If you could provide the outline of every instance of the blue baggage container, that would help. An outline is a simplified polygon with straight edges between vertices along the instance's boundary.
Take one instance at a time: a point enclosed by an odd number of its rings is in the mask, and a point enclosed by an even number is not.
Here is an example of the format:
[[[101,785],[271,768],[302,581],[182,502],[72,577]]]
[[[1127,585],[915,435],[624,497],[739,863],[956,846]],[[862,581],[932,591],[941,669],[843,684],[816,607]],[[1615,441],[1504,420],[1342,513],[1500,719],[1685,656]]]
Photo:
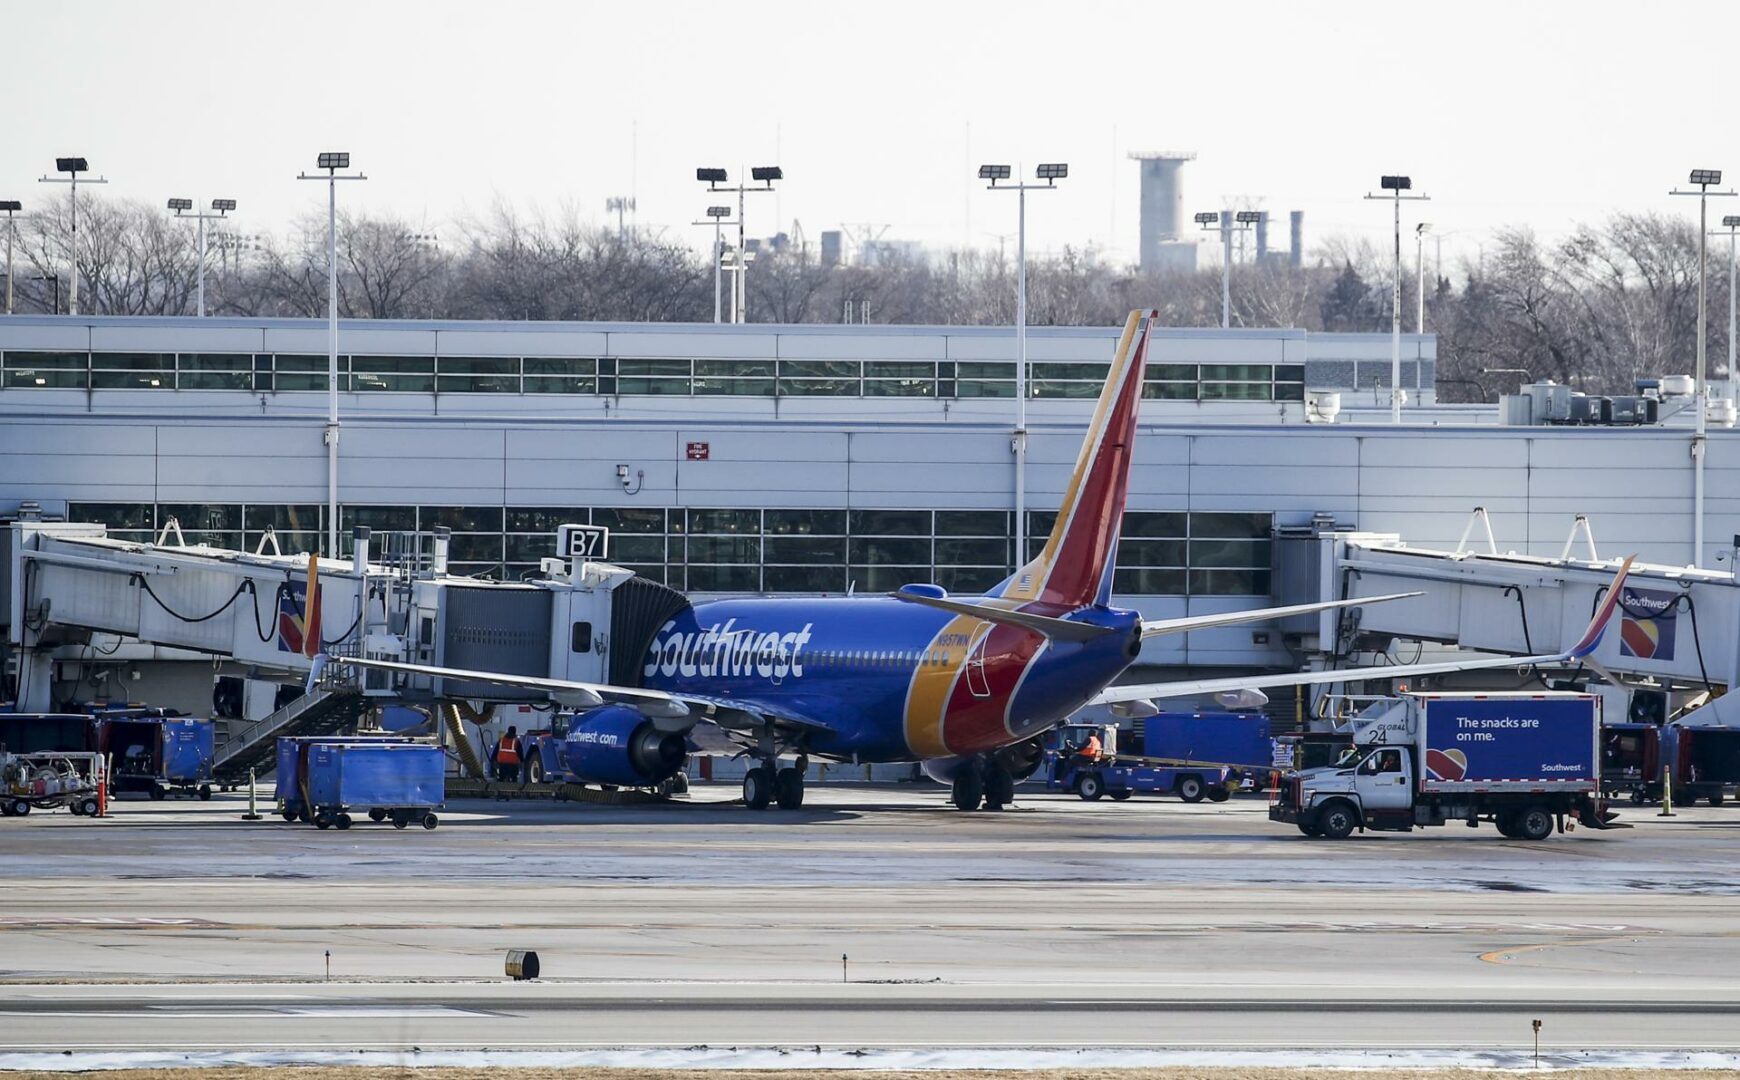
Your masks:
[[[387,735],[350,736],[328,735],[324,736],[295,736],[279,737],[276,746],[276,762],[274,772],[274,798],[279,805],[281,817],[286,821],[307,820],[303,779],[303,764],[311,747],[321,744],[369,743],[378,744],[398,744],[406,741],[402,737]]]
[[[215,726],[210,719],[185,718],[165,719],[163,723],[163,747],[164,779],[172,785],[182,787],[210,784],[215,748]]]
[[[344,742],[311,744],[304,761],[307,801],[317,827],[349,827],[349,810],[366,808],[374,821],[390,820],[399,829],[416,820],[427,829],[435,828],[438,820],[432,811],[443,804],[446,761],[441,748],[421,743]]]
[[[1165,759],[1178,759],[1229,765],[1251,770],[1267,770],[1273,767],[1274,748],[1269,717],[1259,713],[1161,713],[1143,720],[1143,756]]]

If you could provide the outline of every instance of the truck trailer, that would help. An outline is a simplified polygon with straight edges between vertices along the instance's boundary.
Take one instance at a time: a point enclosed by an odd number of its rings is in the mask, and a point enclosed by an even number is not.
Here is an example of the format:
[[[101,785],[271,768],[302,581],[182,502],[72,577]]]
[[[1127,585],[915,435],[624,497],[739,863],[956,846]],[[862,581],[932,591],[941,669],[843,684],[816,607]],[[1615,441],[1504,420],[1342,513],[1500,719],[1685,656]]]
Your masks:
[[[1337,764],[1288,773],[1270,805],[1270,820],[1293,823],[1305,836],[1341,839],[1358,830],[1404,831],[1461,820],[1471,827],[1490,820],[1506,838],[1545,840],[1570,817],[1594,829],[1606,826],[1598,754],[1601,714],[1599,697],[1573,693],[1497,693],[1493,694],[1409,694],[1373,707],[1358,719],[1352,748]]]

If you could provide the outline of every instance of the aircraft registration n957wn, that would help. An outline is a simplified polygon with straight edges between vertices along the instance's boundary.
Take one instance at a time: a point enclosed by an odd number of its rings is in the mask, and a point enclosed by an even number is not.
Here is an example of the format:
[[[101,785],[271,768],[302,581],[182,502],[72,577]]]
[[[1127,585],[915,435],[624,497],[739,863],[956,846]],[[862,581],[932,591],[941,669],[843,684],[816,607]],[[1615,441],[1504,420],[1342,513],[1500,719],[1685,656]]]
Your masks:
[[[369,659],[321,658],[328,663],[417,673],[545,691],[555,700],[591,707],[608,739],[651,782],[667,778],[682,766],[687,735],[699,723],[715,724],[757,764],[744,776],[744,802],[752,808],[801,806],[808,759],[861,763],[920,762],[931,777],[952,785],[952,800],[961,810],[1005,806],[1039,759],[1038,736],[1092,702],[1311,680],[1313,674],[1108,689],[1136,658],[1144,638],[1419,595],[1408,593],[1146,622],[1135,612],[1110,606],[1111,586],[1133,455],[1149,337],[1157,312],[1135,311],[1126,322],[1049,536],[1037,556],[983,596],[951,596],[934,584],[916,583],[873,597],[743,598],[693,603],[660,627],[647,650],[637,686],[575,682]],[[1373,669],[1371,678],[1415,669]]]

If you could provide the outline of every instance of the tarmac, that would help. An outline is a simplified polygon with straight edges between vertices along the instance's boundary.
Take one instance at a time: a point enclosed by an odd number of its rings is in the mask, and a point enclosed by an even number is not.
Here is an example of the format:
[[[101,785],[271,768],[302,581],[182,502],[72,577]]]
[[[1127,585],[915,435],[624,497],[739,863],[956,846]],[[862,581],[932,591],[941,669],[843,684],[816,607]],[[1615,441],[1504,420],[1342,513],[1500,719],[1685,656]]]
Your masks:
[[[813,786],[805,810],[748,812],[723,784],[669,805],[640,807],[472,801],[451,803],[434,832],[360,822],[348,832],[241,818],[244,800],[120,802],[105,821],[41,812],[0,824],[0,1066],[22,1054],[643,1050],[709,1047],[814,1047],[848,1051],[999,1050],[1438,1054],[1453,1062],[1530,1050],[1536,1018],[1547,1054],[1740,1053],[1740,807],[1696,808],[1658,819],[1653,808],[1621,808],[1630,830],[1572,832],[1536,845],[1461,826],[1315,842],[1268,820],[1260,797],[1189,806],[1170,799],[1095,803],[1023,791],[1013,811],[960,815],[937,787]],[[508,949],[536,949],[543,977],[525,984],[503,978]]]

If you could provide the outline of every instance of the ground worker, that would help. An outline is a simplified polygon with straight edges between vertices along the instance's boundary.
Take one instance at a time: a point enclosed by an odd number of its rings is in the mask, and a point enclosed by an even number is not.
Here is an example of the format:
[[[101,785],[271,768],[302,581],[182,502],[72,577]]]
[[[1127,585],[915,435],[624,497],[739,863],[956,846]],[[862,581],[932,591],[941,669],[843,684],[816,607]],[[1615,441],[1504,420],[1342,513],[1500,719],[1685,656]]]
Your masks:
[[[1097,733],[1090,733],[1086,741],[1082,743],[1078,751],[1079,755],[1085,759],[1091,761],[1097,760],[1102,754],[1102,743]]]
[[[513,782],[518,781],[521,763],[520,744],[516,726],[510,725],[497,746],[494,757],[498,781]]]

